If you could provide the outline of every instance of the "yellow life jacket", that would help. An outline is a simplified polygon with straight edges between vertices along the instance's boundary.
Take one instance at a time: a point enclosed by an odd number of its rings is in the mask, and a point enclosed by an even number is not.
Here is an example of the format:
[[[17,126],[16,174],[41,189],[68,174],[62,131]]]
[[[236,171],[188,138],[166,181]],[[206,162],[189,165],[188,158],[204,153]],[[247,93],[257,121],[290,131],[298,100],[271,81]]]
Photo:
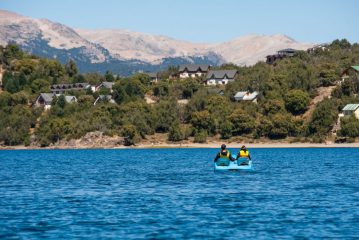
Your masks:
[[[228,149],[226,155],[223,155],[222,150],[220,153],[220,158],[222,158],[229,159],[230,155],[230,151],[229,153]]]
[[[244,151],[245,150],[240,150],[240,157],[247,157],[248,159],[249,155],[249,151],[248,150]]]

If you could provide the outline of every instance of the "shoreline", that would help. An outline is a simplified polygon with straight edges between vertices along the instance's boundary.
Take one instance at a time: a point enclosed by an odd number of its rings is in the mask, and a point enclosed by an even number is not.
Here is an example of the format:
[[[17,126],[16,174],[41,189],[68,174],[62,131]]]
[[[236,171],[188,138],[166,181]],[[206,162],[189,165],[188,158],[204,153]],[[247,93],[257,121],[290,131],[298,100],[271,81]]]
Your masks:
[[[226,144],[228,148],[232,149],[235,148],[239,148],[243,145],[246,145],[248,149],[261,148],[359,148],[359,142],[351,143],[286,143],[282,142],[276,143],[236,143],[214,142],[201,144],[199,143],[171,143],[149,144],[145,143],[132,146],[105,146],[101,145],[83,146],[58,146],[42,147],[30,146],[28,147],[23,145],[17,146],[0,146],[0,151],[3,150],[46,150],[85,149],[157,149],[186,148],[219,148],[222,143]]]

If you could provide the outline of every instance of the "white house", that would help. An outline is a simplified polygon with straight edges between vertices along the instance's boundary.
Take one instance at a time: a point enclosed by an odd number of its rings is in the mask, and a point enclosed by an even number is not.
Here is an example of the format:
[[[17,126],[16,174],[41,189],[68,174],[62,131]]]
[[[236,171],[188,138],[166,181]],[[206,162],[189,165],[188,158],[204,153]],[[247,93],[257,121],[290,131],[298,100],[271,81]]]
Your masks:
[[[237,92],[234,96],[235,101],[248,101],[255,102],[256,104],[257,100],[259,93],[255,91],[251,93],[248,91],[239,91],[241,92]]]
[[[313,46],[313,47],[307,49],[307,52],[312,54],[313,53],[318,49],[321,49],[323,51],[329,50],[328,49],[329,44],[327,43],[321,43],[323,44],[318,44]]]
[[[350,116],[354,115],[358,120],[359,118],[359,104],[347,104],[342,110],[342,115],[339,116]]]
[[[210,65],[201,65],[194,64],[190,65],[181,65],[179,68],[178,74],[181,79],[185,78],[189,78],[189,77],[193,78],[202,76],[206,74],[210,69]]]
[[[40,94],[36,100],[35,105],[35,107],[44,107],[45,110],[47,110],[51,108],[51,104],[55,96],[58,97],[62,95],[63,94],[45,93],[40,93]],[[77,102],[77,98],[74,96],[65,96],[65,101],[68,103],[73,103]]]
[[[206,80],[206,84],[209,85],[218,85],[220,84],[224,85],[231,81],[234,81],[235,78],[238,73],[238,71],[236,70],[211,70],[207,73]]]
[[[77,102],[77,100],[76,96],[65,96],[65,101],[68,103],[73,103]],[[58,97],[59,97],[62,95],[60,94],[55,95]]]
[[[96,103],[104,102],[115,103],[115,102],[111,95],[99,95],[99,97],[95,100],[94,105],[98,104]]]
[[[56,95],[52,93],[40,93],[40,94],[36,100],[35,105],[37,107],[44,107],[45,110],[47,110],[51,108],[51,104],[54,96]]]

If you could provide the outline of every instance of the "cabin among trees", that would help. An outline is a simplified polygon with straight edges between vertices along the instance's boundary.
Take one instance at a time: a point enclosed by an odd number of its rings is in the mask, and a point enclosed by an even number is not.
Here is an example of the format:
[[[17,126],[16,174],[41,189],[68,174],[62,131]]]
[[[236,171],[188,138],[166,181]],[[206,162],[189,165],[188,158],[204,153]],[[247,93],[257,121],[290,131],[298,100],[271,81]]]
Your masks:
[[[38,97],[35,102],[35,107],[42,107],[46,110],[50,109],[52,104],[55,97],[59,98],[63,94],[45,93],[41,93]],[[64,96],[64,99],[66,103],[73,103],[77,102],[77,98],[74,96]]]
[[[237,92],[234,96],[235,101],[239,102],[240,101],[249,101],[257,103],[257,99],[259,94],[257,91],[255,91],[251,93],[248,91],[241,91]]]
[[[159,77],[157,72],[148,72],[150,73],[146,73],[149,77],[150,78],[150,82],[153,83],[158,83]]]
[[[297,50],[291,48],[287,48],[287,49],[278,50],[276,54],[266,56],[266,63],[268,64],[272,64],[277,60],[284,59],[282,58],[289,57],[293,57]]]
[[[180,79],[188,78],[190,77],[192,78],[199,77],[203,76],[207,74],[211,67],[210,65],[204,65],[193,64],[189,65],[182,65],[180,66],[177,74]]]
[[[312,54],[313,54],[317,51],[327,51],[329,46],[328,45],[327,43],[322,43],[324,44],[319,44],[315,45],[312,47],[307,49],[307,53]]]
[[[103,103],[112,103],[114,104],[115,102],[113,98],[112,99],[112,95],[99,95],[98,99],[97,97],[94,103],[94,105],[95,105],[102,102]]]
[[[342,115],[340,115],[344,117],[355,116],[358,120],[359,118],[359,104],[347,104],[342,110]]]
[[[225,85],[229,83],[230,82],[234,81],[235,77],[237,76],[238,72],[237,70],[210,70],[207,74],[206,79],[205,81],[206,85]]]
[[[109,89],[110,92],[112,92],[112,87],[113,89],[114,82],[105,82],[107,81],[103,82],[96,86],[95,88],[91,87],[92,91],[96,92],[101,90],[102,89]]]
[[[343,83],[346,79],[353,78],[359,81],[359,65],[355,65],[357,66],[352,66],[344,70],[341,76],[342,80]]]

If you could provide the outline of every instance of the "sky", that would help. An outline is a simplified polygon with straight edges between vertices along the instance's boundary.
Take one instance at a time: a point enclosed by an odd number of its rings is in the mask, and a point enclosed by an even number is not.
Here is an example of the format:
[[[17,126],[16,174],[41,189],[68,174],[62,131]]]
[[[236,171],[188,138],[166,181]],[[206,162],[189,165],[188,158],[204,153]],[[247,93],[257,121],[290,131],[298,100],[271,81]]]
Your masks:
[[[279,34],[284,34],[300,42],[313,43],[323,43],[330,42],[336,39],[346,38],[351,42],[359,42],[359,0],[353,0],[100,0],[0,0],[0,9],[12,11],[22,15],[37,18],[45,18],[74,28],[95,29],[125,29],[152,34],[168,36],[174,38],[193,42],[212,43],[222,42],[250,34],[268,35]]]

